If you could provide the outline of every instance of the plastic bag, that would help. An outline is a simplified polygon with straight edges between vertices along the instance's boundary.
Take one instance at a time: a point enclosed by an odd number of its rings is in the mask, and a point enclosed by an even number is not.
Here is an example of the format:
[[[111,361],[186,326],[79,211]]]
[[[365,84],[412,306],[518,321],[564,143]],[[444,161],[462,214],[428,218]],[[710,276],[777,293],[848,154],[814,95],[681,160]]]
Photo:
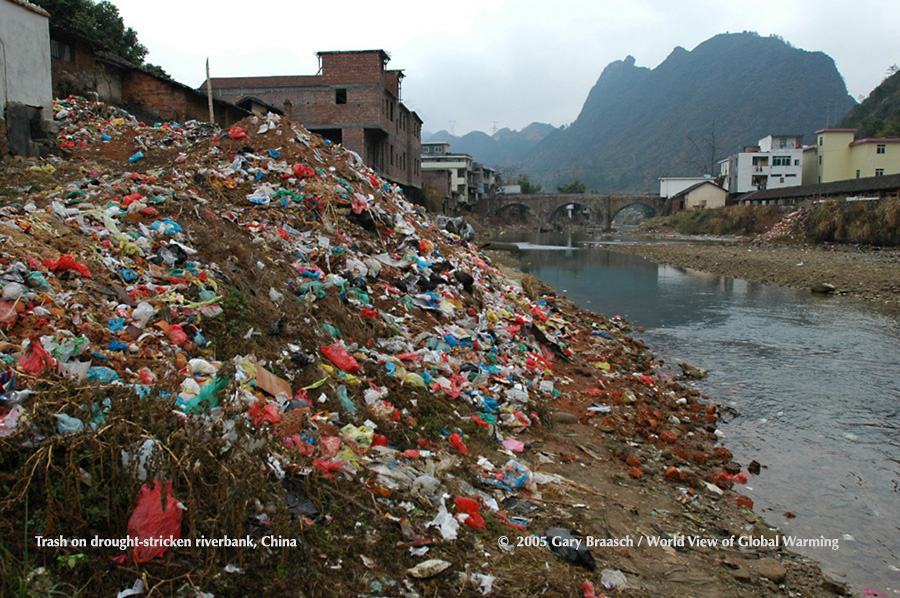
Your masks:
[[[6,302],[0,302],[0,329],[9,330],[15,324],[18,318],[18,314],[13,304]]]
[[[82,420],[68,415],[64,413],[55,414],[57,421],[57,430],[60,435],[70,434],[84,431],[84,424]]]
[[[74,270],[83,276],[89,278],[91,277],[90,271],[84,263],[76,262],[72,256],[68,254],[62,254],[58,260],[43,260],[43,264],[53,272],[69,270]]]
[[[143,542],[139,542],[134,548],[134,558],[137,563],[145,563],[165,553],[168,547],[160,544],[159,539],[180,539],[183,507],[174,496],[171,481],[160,482],[156,479],[152,487],[146,484],[142,485],[137,505],[128,522],[127,531],[129,537],[134,537],[141,541],[157,538],[156,546],[142,546]],[[165,507],[162,506],[163,492],[165,490]]]
[[[457,448],[461,454],[466,455],[468,454],[468,447],[464,444],[460,435],[458,432],[454,432],[450,437],[449,440],[452,445]]]
[[[25,371],[34,375],[40,375],[46,367],[56,368],[57,361],[46,351],[37,337],[32,337],[28,347],[17,362],[19,367]]]
[[[0,416],[0,437],[5,437],[15,433],[18,425],[18,422],[22,414],[22,409],[19,405],[15,405],[9,412],[2,416]]]
[[[333,364],[342,370],[349,373],[356,373],[360,368],[360,364],[350,355],[346,351],[340,343],[336,343],[332,345],[321,346],[320,350],[324,356],[330,360]]]
[[[479,511],[479,502],[473,499],[464,497],[456,497],[454,501],[459,512],[457,518],[467,525],[479,529],[486,529],[486,524]]]
[[[459,522],[450,515],[446,508],[443,497],[440,498],[439,512],[433,520],[425,524],[425,528],[434,527],[438,527],[444,540],[456,540],[459,527]]]

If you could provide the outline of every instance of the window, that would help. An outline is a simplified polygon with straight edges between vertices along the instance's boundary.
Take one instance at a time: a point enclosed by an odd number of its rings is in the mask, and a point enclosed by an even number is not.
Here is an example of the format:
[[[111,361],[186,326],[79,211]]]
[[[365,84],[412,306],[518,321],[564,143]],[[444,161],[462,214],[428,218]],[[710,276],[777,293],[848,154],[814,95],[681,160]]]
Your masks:
[[[51,39],[50,42],[51,57],[69,62],[73,62],[72,48],[70,45],[60,41]]]
[[[883,176],[884,174],[884,169],[879,168],[875,170],[875,176]]]
[[[774,156],[772,162],[772,166],[789,166],[791,163],[791,156]]]
[[[796,166],[800,166],[800,159],[795,159],[794,161],[794,165]]]
[[[825,137],[821,136],[819,138],[819,144],[820,146],[824,145],[824,138]]]
[[[856,171],[856,179],[859,179],[861,174],[860,170],[858,168]]]
[[[344,88],[339,88],[335,90],[335,104],[347,104],[347,90]]]
[[[823,161],[823,156],[819,156],[818,159],[819,166],[820,165],[822,165]]]
[[[885,154],[886,152],[886,145],[884,144],[877,144],[876,149],[876,153],[879,154]]]

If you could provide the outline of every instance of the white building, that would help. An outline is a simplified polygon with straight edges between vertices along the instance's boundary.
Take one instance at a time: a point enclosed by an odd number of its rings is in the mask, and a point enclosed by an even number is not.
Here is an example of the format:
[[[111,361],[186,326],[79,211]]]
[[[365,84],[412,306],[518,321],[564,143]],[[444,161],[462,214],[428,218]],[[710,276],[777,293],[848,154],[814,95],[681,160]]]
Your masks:
[[[743,152],[735,154],[720,162],[720,173],[730,194],[744,193],[757,190],[791,187],[801,185],[802,175],[803,149],[801,145],[802,135],[770,135],[759,141],[757,146],[745,147]]]
[[[41,152],[41,145],[49,145],[51,136],[48,132],[52,127],[53,115],[49,27],[49,14],[42,8],[24,0],[0,0],[0,122],[0,146],[15,153],[26,155],[35,155]]]
[[[692,186],[711,180],[709,175],[701,176],[667,177],[659,177],[660,187],[660,197],[668,199],[674,197]]]

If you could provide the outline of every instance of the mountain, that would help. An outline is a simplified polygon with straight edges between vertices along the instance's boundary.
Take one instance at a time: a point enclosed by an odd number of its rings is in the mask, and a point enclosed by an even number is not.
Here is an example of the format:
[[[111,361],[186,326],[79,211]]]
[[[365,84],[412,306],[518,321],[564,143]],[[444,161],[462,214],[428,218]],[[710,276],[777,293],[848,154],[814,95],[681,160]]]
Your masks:
[[[826,126],[828,115],[845,115],[855,104],[831,58],[823,53],[796,49],[779,38],[747,33],[718,35],[698,45],[692,52],[678,46],[655,70],[636,66],[633,56],[608,64],[591,91],[577,119],[569,127],[555,130],[538,143],[524,167],[534,181],[541,182],[547,190],[576,179],[587,183],[589,189],[608,192],[655,192],[658,177],[706,174],[717,161],[770,134],[803,134],[810,142],[815,131]]]
[[[465,153],[471,155],[477,161],[492,167],[502,167],[522,163],[530,154],[532,149],[545,137],[556,130],[552,125],[534,122],[520,131],[515,131],[505,128],[498,130],[491,136],[479,131],[473,131],[461,137],[454,136],[444,129],[427,137],[423,134],[423,141],[439,141],[450,142],[453,153]]]
[[[857,128],[856,139],[875,137],[900,137],[900,71],[896,71],[888,77],[860,104],[852,109],[841,121],[839,126],[843,128]]]

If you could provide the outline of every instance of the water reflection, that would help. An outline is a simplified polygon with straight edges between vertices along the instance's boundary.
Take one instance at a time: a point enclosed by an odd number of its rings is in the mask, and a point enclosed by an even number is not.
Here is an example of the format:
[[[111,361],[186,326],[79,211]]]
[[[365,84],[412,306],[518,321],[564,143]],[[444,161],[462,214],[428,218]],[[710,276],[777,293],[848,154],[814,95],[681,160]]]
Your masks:
[[[581,239],[563,239],[571,249],[560,251],[522,251],[521,270],[534,274],[583,307],[609,315],[623,315],[647,330],[639,336],[669,362],[687,361],[710,370],[710,377],[699,388],[716,400],[732,405],[741,415],[723,428],[728,446],[744,465],[754,458],[767,467],[760,477],[752,479],[747,492],[756,502],[758,511],[791,536],[842,538],[840,550],[805,549],[832,574],[844,573],[855,588],[900,588],[900,385],[900,323],[870,306],[840,298],[822,299],[803,292],[657,265],[643,258],[596,249],[576,249]],[[782,517],[787,510],[797,515],[796,520]],[[545,237],[534,242],[550,243]]]

